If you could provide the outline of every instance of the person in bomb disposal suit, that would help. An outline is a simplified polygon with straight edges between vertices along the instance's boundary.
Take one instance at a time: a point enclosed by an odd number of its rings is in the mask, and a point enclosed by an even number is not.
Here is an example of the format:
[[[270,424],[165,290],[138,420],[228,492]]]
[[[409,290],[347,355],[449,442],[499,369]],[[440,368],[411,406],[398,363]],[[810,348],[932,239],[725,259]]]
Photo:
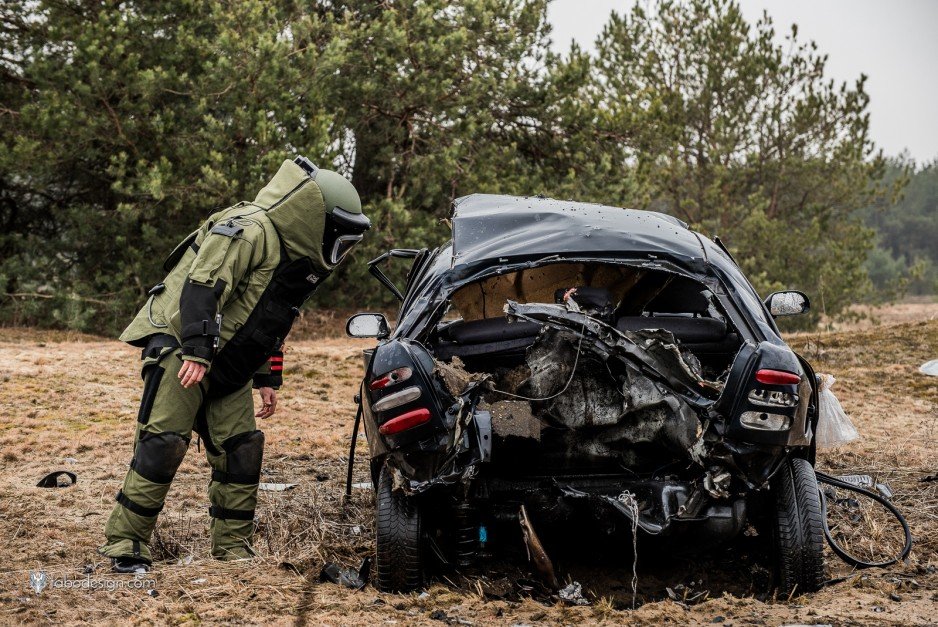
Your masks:
[[[149,291],[149,299],[119,339],[142,349],[143,394],[137,418],[132,461],[105,529],[107,542],[98,552],[111,558],[115,572],[141,572],[152,564],[148,544],[166,495],[187,450],[193,430],[201,437],[212,471],[208,489],[213,557],[226,560],[251,558],[253,554],[251,543],[265,434],[256,428],[255,418],[266,418],[275,413],[283,366],[282,345],[301,306],[371,227],[352,184],[336,172],[318,168],[302,156],[286,162],[252,202],[242,202],[213,215],[177,247],[165,262],[166,279]],[[251,387],[258,389],[263,406],[255,415]]]

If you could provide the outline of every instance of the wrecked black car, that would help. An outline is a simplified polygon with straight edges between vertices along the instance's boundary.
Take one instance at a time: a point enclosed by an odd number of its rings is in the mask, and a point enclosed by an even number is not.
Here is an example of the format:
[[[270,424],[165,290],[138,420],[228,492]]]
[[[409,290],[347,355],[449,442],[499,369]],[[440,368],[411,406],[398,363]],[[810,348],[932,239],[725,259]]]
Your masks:
[[[734,538],[755,521],[761,521],[772,545],[780,590],[816,591],[824,580],[822,521],[813,464],[818,401],[814,371],[781,340],[774,317],[806,312],[809,300],[801,292],[777,292],[762,301],[723,245],[689,229],[683,222],[664,214],[559,200],[476,194],[455,201],[451,240],[435,250],[392,250],[370,263],[372,274],[402,301],[394,331],[382,314],[360,313],[348,320],[347,334],[380,340],[365,356],[366,370],[359,397],[377,498],[377,585],[384,590],[409,590],[421,585],[431,561],[465,567],[474,563],[495,521],[520,520],[529,548],[534,524],[559,524],[583,512],[605,534],[627,534],[708,548]],[[399,288],[380,270],[383,261],[393,258],[413,258],[405,285]]]

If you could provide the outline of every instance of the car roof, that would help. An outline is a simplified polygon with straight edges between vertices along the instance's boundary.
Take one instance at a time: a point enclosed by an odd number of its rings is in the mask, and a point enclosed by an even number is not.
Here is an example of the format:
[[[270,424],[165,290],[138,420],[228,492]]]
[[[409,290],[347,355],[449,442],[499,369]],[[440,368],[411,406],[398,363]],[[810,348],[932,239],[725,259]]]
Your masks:
[[[700,237],[679,220],[662,213],[540,197],[523,197],[487,194],[474,194],[456,199],[454,203],[452,226],[454,265],[465,265],[502,258],[533,257],[582,253],[589,256],[621,253],[659,254],[680,258],[699,260],[707,256]]]

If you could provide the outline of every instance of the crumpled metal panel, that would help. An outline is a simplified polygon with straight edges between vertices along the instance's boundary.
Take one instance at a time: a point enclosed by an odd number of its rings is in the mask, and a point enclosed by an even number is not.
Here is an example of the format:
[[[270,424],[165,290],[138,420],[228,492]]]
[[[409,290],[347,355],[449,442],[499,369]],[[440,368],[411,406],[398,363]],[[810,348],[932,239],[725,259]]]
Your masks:
[[[639,332],[619,331],[594,318],[561,305],[532,303],[524,304],[509,301],[504,308],[508,317],[544,323],[551,327],[579,332],[591,352],[602,359],[615,355],[621,356],[645,367],[650,375],[669,386],[695,407],[709,407],[722,388],[722,382],[704,380],[695,364],[686,360],[672,334],[666,331],[645,331]]]
[[[546,399],[534,403],[551,421],[567,429],[567,455],[572,458],[583,457],[613,457],[630,466],[638,460],[631,458],[632,448],[638,444],[655,442],[702,464],[701,454],[704,450],[698,444],[703,434],[702,424],[695,410],[671,389],[654,381],[644,374],[630,361],[609,362],[606,358],[597,358],[593,344],[582,340],[576,330],[559,327],[547,327],[528,352],[527,362],[532,374],[522,388],[531,398]],[[670,367],[677,368],[678,357],[671,356],[673,363]],[[613,345],[606,348],[610,354],[616,352]],[[658,367],[664,369],[669,366],[661,362]]]

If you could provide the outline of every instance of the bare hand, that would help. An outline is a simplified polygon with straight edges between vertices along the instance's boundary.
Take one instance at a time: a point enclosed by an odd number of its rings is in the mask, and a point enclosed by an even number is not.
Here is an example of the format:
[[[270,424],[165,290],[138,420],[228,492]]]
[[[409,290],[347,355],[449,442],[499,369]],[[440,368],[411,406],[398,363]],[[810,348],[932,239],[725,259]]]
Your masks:
[[[195,361],[187,360],[183,360],[183,364],[177,376],[180,380],[183,387],[188,388],[196,385],[201,382],[206,372],[207,368],[204,364]]]
[[[263,404],[261,409],[255,414],[255,418],[266,418],[271,416],[275,413],[277,404],[277,394],[276,390],[270,387],[263,387],[258,390]]]

